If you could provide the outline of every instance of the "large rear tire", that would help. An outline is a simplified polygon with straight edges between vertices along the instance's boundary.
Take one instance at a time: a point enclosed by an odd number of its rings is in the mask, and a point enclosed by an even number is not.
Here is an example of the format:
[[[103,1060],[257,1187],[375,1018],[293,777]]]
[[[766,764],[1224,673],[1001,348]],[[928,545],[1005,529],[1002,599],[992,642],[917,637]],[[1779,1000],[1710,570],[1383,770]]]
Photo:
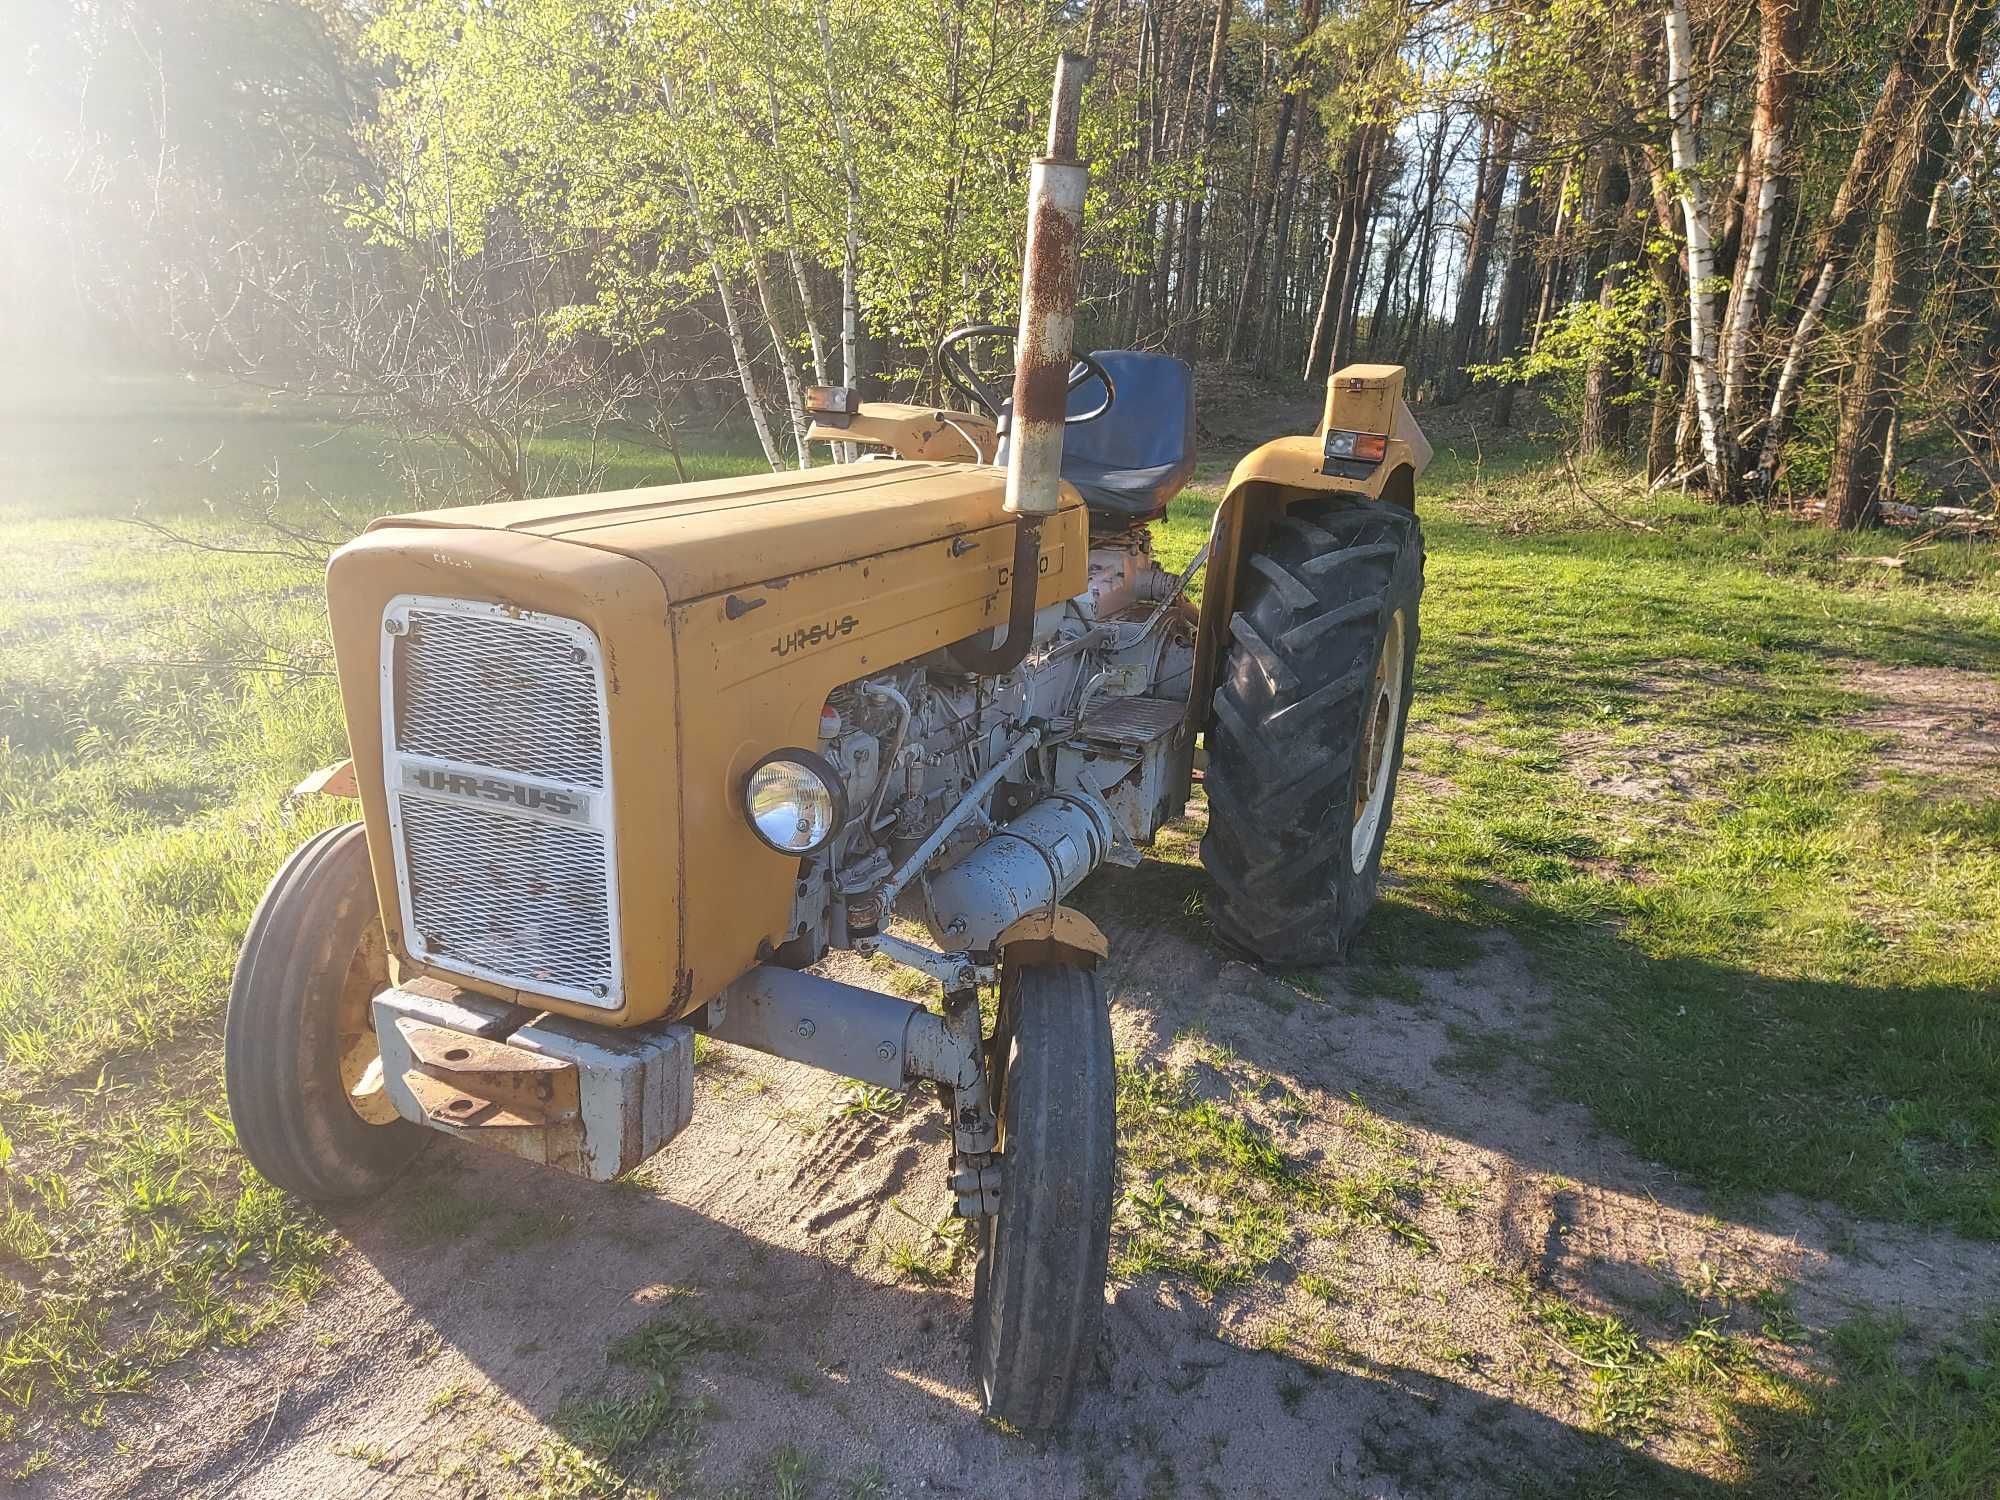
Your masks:
[[[271,1182],[316,1201],[342,1204],[375,1195],[391,1183],[428,1139],[428,1132],[399,1118],[384,1088],[372,1024],[372,998],[389,984],[387,950],[361,824],[330,828],[300,847],[277,873],[256,911],[235,970],[225,1022],[224,1086],[238,1142],[257,1170]]]
[[[1088,970],[1051,964],[1003,968],[1000,1015],[993,1044],[1003,1170],[999,1214],[983,1220],[973,1299],[974,1371],[986,1413],[1024,1432],[1055,1428],[1067,1421],[1094,1361],[1102,1324],[1115,1172],[1115,1066],[1107,1006],[1095,974]]]
[[[1226,941],[1267,964],[1323,963],[1342,959],[1374,903],[1400,766],[1416,649],[1423,566],[1422,534],[1414,512],[1378,502],[1331,498],[1304,502],[1275,522],[1263,547],[1250,558],[1207,740],[1208,830],[1200,854],[1213,883],[1206,905],[1215,928]]]

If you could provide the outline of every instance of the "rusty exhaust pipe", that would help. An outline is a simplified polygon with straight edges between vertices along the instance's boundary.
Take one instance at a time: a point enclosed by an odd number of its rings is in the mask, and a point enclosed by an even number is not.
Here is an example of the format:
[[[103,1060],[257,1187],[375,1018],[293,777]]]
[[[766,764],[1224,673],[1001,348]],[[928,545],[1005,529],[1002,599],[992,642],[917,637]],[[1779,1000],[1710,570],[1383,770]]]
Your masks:
[[[1008,623],[1003,641],[995,648],[956,647],[953,655],[969,669],[987,674],[1008,672],[1023,660],[1030,644],[1039,582],[1041,530],[1046,517],[1058,511],[1075,308],[1079,289],[1082,218],[1089,171],[1077,158],[1082,89],[1090,68],[1086,58],[1065,52],[1058,58],[1045,156],[1032,163],[1010,429],[1005,509],[1016,517]]]

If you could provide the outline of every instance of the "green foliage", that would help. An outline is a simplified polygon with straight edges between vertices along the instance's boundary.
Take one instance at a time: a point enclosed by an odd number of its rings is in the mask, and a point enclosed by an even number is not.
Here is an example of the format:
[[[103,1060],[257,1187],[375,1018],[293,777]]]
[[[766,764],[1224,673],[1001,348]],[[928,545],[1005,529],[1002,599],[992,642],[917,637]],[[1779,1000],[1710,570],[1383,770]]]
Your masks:
[[[1573,301],[1554,314],[1533,351],[1503,361],[1468,367],[1473,380],[1502,384],[1545,383],[1552,406],[1574,427],[1581,420],[1588,382],[1593,371],[1627,375],[1615,401],[1628,404],[1650,399],[1654,382],[1643,374],[1642,358],[1657,336],[1660,317],[1660,297],[1656,282],[1628,263],[1628,272],[1599,299]],[[1606,271],[1608,281],[1618,268]]]
[[[994,7],[958,0],[882,8],[849,0],[682,0],[637,11],[601,0],[517,0],[469,10],[454,0],[394,0],[368,34],[374,51],[401,81],[386,92],[372,146],[386,165],[383,190],[354,204],[352,222],[380,242],[442,236],[459,256],[477,254],[491,225],[519,224],[546,253],[578,257],[583,296],[550,314],[560,332],[594,331],[635,346],[657,333],[671,312],[712,291],[714,274],[748,285],[752,257],[783,252],[836,274],[844,256],[847,210],[842,126],[853,139],[860,188],[858,298],[865,328],[892,347],[925,350],[958,322],[1011,321],[1018,289],[1027,162],[1039,154],[1051,74],[1065,35],[1054,6]],[[1145,205],[1188,188],[1185,162],[1145,177],[1098,174],[1087,210],[1087,259],[1129,257],[1132,228]],[[1129,103],[1101,87],[1089,93],[1081,130],[1084,156],[1115,160],[1139,129]]]

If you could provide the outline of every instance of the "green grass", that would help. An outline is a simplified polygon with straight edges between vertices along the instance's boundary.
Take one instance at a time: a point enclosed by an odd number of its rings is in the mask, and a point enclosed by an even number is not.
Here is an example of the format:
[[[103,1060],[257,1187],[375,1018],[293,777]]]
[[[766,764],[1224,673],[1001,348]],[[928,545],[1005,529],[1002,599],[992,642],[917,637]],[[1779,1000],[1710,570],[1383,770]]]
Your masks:
[[[346,754],[328,656],[318,568],[310,558],[197,550],[132,523],[135,514],[210,547],[269,546],[259,513],[336,540],[407,502],[396,468],[404,455],[374,435],[184,381],[110,380],[0,417],[0,1142],[0,1448],[29,1447],[44,1424],[144,1385],[158,1369],[194,1349],[243,1342],[321,1286],[335,1239],[313,1211],[262,1183],[234,1150],[220,1084],[217,1028],[236,949],[261,890],[288,850],[345,812],[337,803],[288,804],[284,793],[306,773]],[[486,1213],[447,1194],[402,1227],[418,1241],[462,1236]],[[606,484],[671,479],[665,459],[614,444]],[[689,446],[695,478],[757,467],[741,454],[711,444]],[[577,474],[584,444],[556,437],[537,451],[545,474]]]
[[[1623,529],[1566,498],[1565,482],[1517,451],[1475,467],[1446,455],[1422,485],[1430,568],[1409,755],[1387,862],[1396,879],[1367,937],[1358,987],[1388,1003],[1413,1000],[1412,970],[1477,962],[1482,929],[1501,926],[1522,939],[1551,997],[1547,1032],[1512,1045],[1641,1154],[1738,1203],[1786,1191],[1894,1221],[2000,1236],[2000,810],[1989,771],[1877,779],[1842,676],[1856,664],[2000,667],[2000,551],[1937,543],[1893,571],[1865,561],[1898,539],[1841,537],[1759,512],[1644,497],[1614,474],[1590,477],[1600,495],[1656,531]],[[63,1428],[190,1350],[246,1340],[318,1288],[336,1241],[315,1214],[256,1180],[232,1148],[217,1075],[220,1004],[252,905],[282,856],[342,810],[285,801],[292,783],[344,753],[312,560],[193,549],[131,523],[133,512],[213,548],[259,539],[242,502],[333,540],[403,505],[400,466],[437,463],[370,434],[184,382],[119,381],[0,418],[0,1458],[38,1465]],[[1417,1255],[1413,1198],[1438,1192],[1388,1141],[1360,1141],[1354,1163],[1309,1172],[1285,1152],[1282,1107],[1198,1098],[1174,1075],[1127,1068],[1122,1105],[1129,1173],[1120,1218],[1125,1273],[1181,1274],[1218,1289],[1270,1266],[1313,1227],[1387,1235]],[[1766,1455],[1837,1453],[1812,1433],[1886,1424],[1877,1449],[1943,1465],[1942,1494],[1994,1452],[1990,1347],[1975,1330],[1956,1364],[1906,1349],[1889,1364],[1843,1345],[1832,1381],[1770,1387],[1774,1413],[1751,1447]],[[577,1398],[574,1427],[605,1439],[544,1452],[546,1493],[585,1493],[620,1428],[680,1420],[648,1390]],[[1168,836],[1162,863],[1129,874],[1164,927],[1199,939],[1186,840]],[[1634,800],[1589,787],[1593,765],[1678,750],[1687,792]],[[1157,543],[1172,566],[1193,556],[1218,496],[1212,481],[1176,501]],[[611,487],[671,478],[665,457],[617,442],[602,450]],[[558,484],[594,457],[582,439],[559,436],[538,448],[539,471]],[[695,478],[761,467],[741,450],[713,441],[688,447]],[[472,1233],[482,1216],[457,1204],[404,1227],[417,1239]],[[906,1274],[962,1281],[952,1247],[921,1241]],[[503,1221],[491,1230],[503,1248],[551,1239],[565,1228]],[[1859,1457],[1842,1493],[1892,1493]],[[1654,1347],[1646,1378],[1671,1387],[1679,1353]],[[1299,1006],[1322,1003],[1311,974],[1288,977]],[[849,1112],[880,1114],[888,1101],[857,1094]]]
[[[710,1354],[741,1354],[755,1350],[760,1340],[755,1329],[729,1325],[682,1305],[692,1294],[677,1291],[669,1308],[611,1344],[606,1352],[611,1370],[625,1375],[563,1396],[549,1422],[555,1436],[534,1449],[534,1494],[545,1497],[641,1496],[682,1492],[688,1463],[713,1404],[706,1396],[684,1396],[681,1381],[690,1363]]]
[[[1337,1237],[1358,1226],[1390,1237],[1415,1254],[1430,1253],[1434,1244],[1411,1216],[1431,1195],[1434,1179],[1402,1152],[1402,1134],[1359,1109],[1345,1115],[1353,1160],[1309,1165],[1289,1155],[1259,1113],[1281,1123],[1296,1103],[1282,1088],[1266,1099],[1263,1076],[1222,1050],[1189,1037],[1200,1046],[1202,1065],[1225,1084],[1226,1094],[1205,1096],[1197,1089],[1194,1069],[1152,1066],[1121,1057],[1118,1076],[1120,1163],[1124,1184],[1114,1224],[1112,1273],[1121,1280],[1160,1276],[1181,1280],[1210,1295],[1252,1283],[1309,1237]]]
[[[1730,1194],[1796,1193],[1878,1217],[2000,1237],[2000,902],[2000,789],[1990,768],[1940,765],[1936,777],[1872,778],[1870,737],[1846,725],[1862,704],[1841,678],[1860,663],[2000,670],[2000,548],[1934,542],[1896,572],[1864,560],[1896,548],[1897,537],[1848,537],[1748,508],[1724,511],[1678,497],[1648,500],[1630,479],[1594,475],[1592,488],[1656,533],[1626,530],[1564,499],[1563,481],[1509,453],[1477,475],[1447,455],[1422,485],[1429,566],[1407,768],[1387,854],[1397,911],[1428,913],[1433,932],[1396,945],[1405,964],[1452,926],[1450,964],[1462,962],[1465,931],[1503,925],[1524,938],[1559,997],[1556,1036],[1534,1053],[1562,1089],[1645,1155]],[[1592,792],[1583,782],[1597,759],[1625,757],[1641,767],[1662,747],[1689,754],[1693,794],[1644,801]],[[1213,491],[1177,501],[1159,549],[1170,564],[1200,545]],[[1363,988],[1396,997],[1403,987],[1372,950],[1361,954]]]
[[[1928,1500],[1981,1500],[2000,1492],[2000,1313],[1967,1325],[1938,1348],[1913,1347],[1897,1319],[1866,1314],[1838,1327],[1831,1339],[1832,1379],[1762,1376],[1746,1382],[1740,1398],[1730,1407],[1731,1439],[1757,1475],[1758,1493],[1823,1497],[1827,1500],[1877,1500],[1881,1497],[1923,1497]]]

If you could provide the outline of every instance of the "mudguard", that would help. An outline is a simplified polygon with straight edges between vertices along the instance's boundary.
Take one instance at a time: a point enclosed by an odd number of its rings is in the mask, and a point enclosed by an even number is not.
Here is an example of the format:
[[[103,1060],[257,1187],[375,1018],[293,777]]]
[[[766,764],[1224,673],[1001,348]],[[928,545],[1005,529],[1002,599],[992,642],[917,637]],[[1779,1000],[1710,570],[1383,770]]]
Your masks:
[[[1238,463],[1212,521],[1187,722],[1191,732],[1203,731],[1213,718],[1212,699],[1243,574],[1274,519],[1303,499],[1331,493],[1415,509],[1415,482],[1432,459],[1432,450],[1403,398],[1405,368],[1392,365],[1350,365],[1330,376],[1320,424],[1312,435],[1280,437],[1250,452]],[[1386,439],[1384,457],[1372,466],[1330,457],[1325,444],[1330,430],[1379,435]]]

